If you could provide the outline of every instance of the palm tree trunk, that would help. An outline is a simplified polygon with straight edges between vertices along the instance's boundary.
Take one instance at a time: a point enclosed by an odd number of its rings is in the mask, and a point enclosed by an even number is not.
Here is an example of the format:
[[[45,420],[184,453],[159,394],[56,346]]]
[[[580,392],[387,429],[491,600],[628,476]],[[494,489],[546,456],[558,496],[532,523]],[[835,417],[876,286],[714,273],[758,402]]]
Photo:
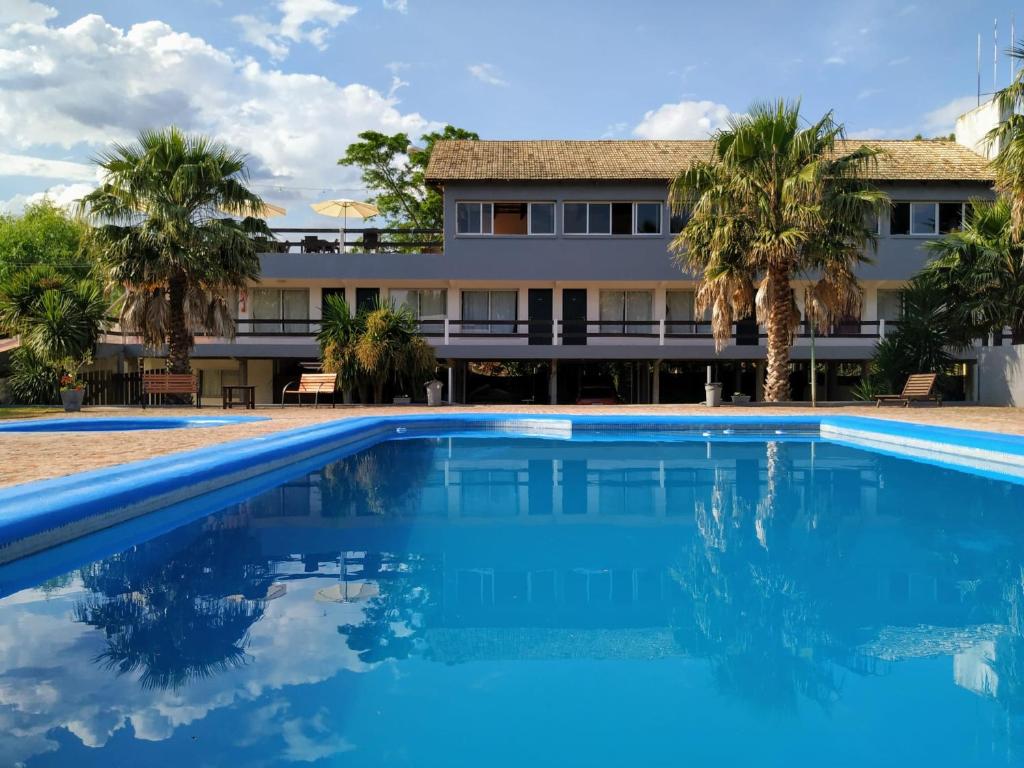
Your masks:
[[[187,286],[187,280],[184,274],[178,273],[170,279],[168,287],[169,298],[168,353],[168,368],[171,373],[181,373],[186,374],[191,372],[190,357],[190,352],[192,341],[185,318],[185,297]]]
[[[791,334],[792,292],[787,273],[776,267],[772,267],[765,278],[769,281],[768,316],[766,320],[767,338],[766,363],[766,380],[763,399],[767,402],[778,402],[791,400],[789,373]]]

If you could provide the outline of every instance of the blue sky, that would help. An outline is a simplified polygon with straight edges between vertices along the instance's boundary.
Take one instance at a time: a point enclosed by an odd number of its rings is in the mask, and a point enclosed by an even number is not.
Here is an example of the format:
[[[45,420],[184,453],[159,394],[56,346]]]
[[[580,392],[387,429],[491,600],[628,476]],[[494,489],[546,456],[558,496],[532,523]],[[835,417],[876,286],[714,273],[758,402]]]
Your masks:
[[[949,133],[956,113],[974,104],[977,33],[983,40],[982,90],[992,91],[992,19],[999,18],[999,50],[1007,48],[1013,2],[895,0],[675,2],[582,0],[502,3],[459,0],[132,0],[0,0],[0,206],[13,211],[45,191],[60,202],[79,196],[96,181],[87,160],[108,141],[129,139],[138,129],[173,123],[226,138],[251,153],[257,189],[268,199],[290,208],[287,224],[321,224],[305,204],[324,197],[360,197],[358,176],[334,163],[361,129],[420,133],[448,122],[477,131],[485,138],[699,138],[759,98],[800,97],[809,118],[832,108],[853,136],[892,137]],[[999,59],[999,85],[1010,77],[1007,60]]]

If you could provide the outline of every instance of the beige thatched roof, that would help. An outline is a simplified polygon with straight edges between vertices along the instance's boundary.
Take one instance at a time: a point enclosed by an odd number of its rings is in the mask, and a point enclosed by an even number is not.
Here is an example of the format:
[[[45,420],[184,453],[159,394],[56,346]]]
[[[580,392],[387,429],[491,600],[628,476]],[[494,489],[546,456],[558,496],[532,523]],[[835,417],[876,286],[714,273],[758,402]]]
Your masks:
[[[711,142],[702,140],[611,140],[589,141],[566,140],[468,141],[439,141],[434,147],[426,175],[429,182],[436,184],[457,181],[669,181],[692,162],[710,157]],[[992,174],[986,159],[951,140],[846,140],[841,146],[850,150],[864,144],[885,150],[871,176],[879,181],[953,181],[992,182]]]

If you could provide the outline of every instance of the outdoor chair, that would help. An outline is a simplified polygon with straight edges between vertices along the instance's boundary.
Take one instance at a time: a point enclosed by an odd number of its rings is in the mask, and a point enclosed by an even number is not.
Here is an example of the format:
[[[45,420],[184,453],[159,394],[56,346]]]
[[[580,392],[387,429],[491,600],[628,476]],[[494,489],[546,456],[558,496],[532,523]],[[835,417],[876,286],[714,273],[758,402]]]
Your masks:
[[[942,398],[941,394],[934,391],[937,379],[937,375],[933,373],[929,374],[920,373],[909,376],[901,394],[886,394],[876,396],[876,408],[884,402],[903,403],[905,407],[909,407],[911,402],[931,400],[941,406]]]
[[[338,377],[337,373],[303,373],[298,381],[289,382],[283,389],[281,404],[284,408],[287,395],[292,394],[296,395],[297,405],[301,407],[303,394],[314,394],[314,407],[318,407],[319,393],[330,394],[332,402],[332,408],[335,407],[335,397]]]

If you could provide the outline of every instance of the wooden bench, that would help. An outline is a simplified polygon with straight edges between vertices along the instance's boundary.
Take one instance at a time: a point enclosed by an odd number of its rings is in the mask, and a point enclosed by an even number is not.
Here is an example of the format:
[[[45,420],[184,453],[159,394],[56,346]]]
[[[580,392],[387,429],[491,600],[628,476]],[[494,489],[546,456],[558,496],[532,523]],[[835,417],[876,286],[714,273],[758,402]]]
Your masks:
[[[199,378],[192,374],[160,373],[142,373],[143,408],[147,407],[149,395],[165,395],[170,394],[187,395],[195,395],[196,407],[201,407],[201,391]]]
[[[942,398],[941,394],[934,392],[937,375],[933,374],[913,374],[909,376],[901,394],[900,395],[890,394],[876,396],[876,408],[884,402],[902,402],[906,408],[914,401],[924,401],[929,400],[934,401],[941,407]]]
[[[302,394],[314,394],[314,407],[318,407],[319,393],[330,393],[332,402],[332,408],[335,407],[335,397],[338,373],[303,373],[297,382],[290,382],[282,389],[282,407],[284,407],[286,395],[295,394],[297,398],[297,403],[301,408]]]

